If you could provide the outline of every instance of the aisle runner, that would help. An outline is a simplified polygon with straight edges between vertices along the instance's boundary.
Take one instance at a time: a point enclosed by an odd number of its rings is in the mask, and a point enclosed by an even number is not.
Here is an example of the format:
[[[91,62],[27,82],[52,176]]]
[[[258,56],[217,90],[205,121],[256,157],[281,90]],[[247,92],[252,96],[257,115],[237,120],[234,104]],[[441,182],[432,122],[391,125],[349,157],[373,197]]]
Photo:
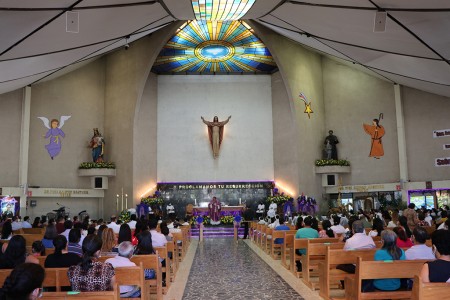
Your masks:
[[[236,243],[232,240],[228,239],[206,239],[203,243],[198,246],[183,297],[184,300],[215,299],[302,299],[297,292],[293,289],[263,261],[243,242]]]

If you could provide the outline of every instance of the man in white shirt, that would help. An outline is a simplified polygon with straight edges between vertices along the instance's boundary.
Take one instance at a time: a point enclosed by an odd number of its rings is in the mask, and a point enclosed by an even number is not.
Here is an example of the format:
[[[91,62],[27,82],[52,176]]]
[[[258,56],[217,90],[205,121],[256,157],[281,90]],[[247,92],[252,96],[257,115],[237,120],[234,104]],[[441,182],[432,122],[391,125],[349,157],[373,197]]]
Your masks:
[[[24,221],[22,223],[22,228],[32,228],[32,226],[30,222],[29,221],[30,217],[29,219],[29,216],[25,216],[24,219]]]
[[[136,226],[137,221],[136,220],[136,214],[131,214],[130,218],[130,222],[129,220],[128,224],[131,230],[134,230]]]
[[[112,258],[107,259],[104,263],[109,263],[115,268],[119,267],[123,267],[136,266],[136,264],[129,259],[133,256],[134,248],[131,242],[126,241],[121,243],[118,247],[118,255]],[[140,297],[140,290],[138,286],[126,286],[122,285],[118,288],[120,288],[120,294],[121,298],[133,298]]]
[[[152,241],[152,246],[157,247],[163,247],[167,242],[167,241],[166,237],[162,234],[156,231],[157,223],[158,225],[158,220],[155,218],[150,218],[149,223],[149,227],[151,235]]]
[[[118,234],[120,229],[120,224],[119,226],[116,222],[116,216],[114,215],[111,216],[111,221],[107,226],[107,227],[112,229],[115,234]]]
[[[425,259],[434,260],[435,256],[432,251],[431,247],[426,246],[426,239],[428,238],[428,234],[426,230],[422,227],[416,226],[413,232],[412,239],[413,237],[414,246],[405,251],[406,259],[408,260]]]
[[[365,231],[364,226],[362,221],[355,221],[352,226],[353,234],[353,236],[347,240],[345,244],[343,249],[345,250],[364,249],[371,249],[376,247],[372,237],[366,235],[364,231]]]
[[[22,228],[22,223],[21,223],[19,218],[18,216],[14,216],[12,219],[12,224],[11,222],[12,228],[13,232],[14,231],[18,230]]]

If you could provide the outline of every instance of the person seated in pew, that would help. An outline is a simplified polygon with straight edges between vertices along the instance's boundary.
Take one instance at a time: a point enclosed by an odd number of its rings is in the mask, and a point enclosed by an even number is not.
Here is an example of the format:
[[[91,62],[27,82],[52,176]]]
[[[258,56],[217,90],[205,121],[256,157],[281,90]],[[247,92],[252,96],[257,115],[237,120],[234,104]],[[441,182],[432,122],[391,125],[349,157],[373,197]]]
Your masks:
[[[297,230],[295,237],[296,239],[303,238],[319,238],[319,236],[318,231],[312,228],[311,227],[312,221],[312,217],[308,216],[303,221],[304,227]],[[300,255],[306,254],[306,249],[296,249],[296,254],[302,256]],[[302,269],[302,266],[300,261],[296,261],[297,270],[299,273]]]
[[[403,227],[398,226],[400,227],[396,227],[392,230],[396,233],[397,237],[397,239],[396,243],[399,248],[409,248],[413,246],[413,244],[410,238],[408,238],[406,233]]]
[[[78,254],[74,253],[67,253],[67,239],[62,235],[58,235],[53,241],[54,249],[55,247],[54,253],[48,255],[45,260],[44,264],[45,268],[66,268],[75,265],[79,264],[81,262],[81,258]]]
[[[374,257],[374,261],[404,260],[406,259],[405,252],[400,248],[396,245],[397,237],[394,231],[388,230],[384,230],[381,235],[381,239],[383,242],[382,248],[376,251]],[[362,286],[363,292],[367,292],[372,291],[376,289],[386,291],[391,291],[398,290],[401,286],[401,280],[394,278],[387,279],[364,280]]]
[[[144,255],[155,254],[153,247],[152,241],[152,237],[151,233],[147,230],[145,230],[138,235],[138,243],[134,252],[134,254],[139,255]],[[144,272],[145,279],[154,279],[155,277],[155,270],[151,269],[145,269]],[[165,260],[160,260],[161,263]]]
[[[445,282],[450,283],[450,230],[435,230],[432,235],[432,246],[436,259],[435,261],[425,263],[420,273],[420,277],[422,278],[422,282],[426,283],[429,282]]]
[[[44,236],[42,240],[43,245],[47,248],[53,248],[53,241],[58,235],[56,227],[54,222],[54,218],[49,221],[49,223],[45,230]]]
[[[112,258],[107,259],[104,263],[110,263],[114,268],[121,267],[136,266],[136,264],[129,259],[133,256],[134,247],[130,241],[125,241],[120,243],[118,247],[118,255]],[[120,298],[135,298],[140,297],[141,292],[139,286],[130,286],[120,285]],[[121,226],[126,225],[125,223]]]
[[[357,221],[359,220],[357,216],[355,215],[351,215],[348,222],[348,228],[346,228],[346,231],[339,237],[339,241],[341,242],[345,242],[350,238],[353,236],[353,232],[352,228],[353,222]]]
[[[372,229],[368,234],[368,235],[372,237],[381,236],[381,234],[384,229],[383,221],[380,218],[376,217],[375,219],[374,217]]]
[[[79,243],[81,239],[81,233],[79,229],[78,228],[74,228],[70,230],[68,238],[69,243],[68,244],[67,249],[68,253],[73,253],[77,254],[80,258],[83,255],[82,248]]]
[[[319,227],[319,223],[317,219],[318,218],[312,217],[310,218],[312,218],[311,223],[311,228],[315,229],[318,233],[320,231]]]
[[[39,256],[45,256],[46,254],[45,248],[43,244],[42,245],[42,241],[38,240],[32,243],[32,254],[30,254],[36,257]]]
[[[398,226],[401,227],[399,226],[403,227],[404,231],[405,231],[408,238],[409,238],[413,235],[412,234],[411,230],[407,222],[407,218],[405,216],[401,216],[399,217]]]
[[[339,216],[335,215],[332,218],[334,223],[331,227],[331,228],[335,234],[343,234],[345,232],[345,228],[341,225],[340,226],[340,222],[341,218]]]
[[[322,222],[322,230],[319,231],[319,237],[322,238],[333,238],[337,237],[337,234],[329,227],[331,227],[331,223],[329,220],[325,220],[323,221]]]
[[[104,255],[111,254],[109,253],[113,252],[113,248],[117,245],[115,233],[114,233],[113,229],[109,228],[105,228],[102,234],[102,244],[101,253]]]
[[[126,224],[122,224],[119,231],[118,239],[117,243],[120,245],[123,242],[127,241],[132,242],[132,232],[130,227],[127,222]],[[117,246],[115,249],[113,248],[114,253],[115,251],[116,248],[118,253],[118,248]]]
[[[13,232],[11,222],[12,221],[8,220],[3,224],[1,232],[1,240],[5,241],[10,240],[13,235]]]
[[[99,262],[98,259],[102,246],[102,240],[96,235],[89,235],[84,239],[82,249],[83,247],[83,256],[81,262],[77,265],[69,267],[68,274],[69,279],[73,291],[78,291],[82,292],[89,291],[102,291],[113,290],[115,279],[115,273],[112,264]]]
[[[172,241],[173,239],[173,235],[171,233],[169,228],[168,227],[166,222],[164,220],[160,225],[160,232],[165,236],[167,241]]]
[[[272,228],[273,229],[280,225],[280,219],[279,215],[276,215],[275,218],[271,218],[271,222],[268,226],[268,228]]]
[[[4,244],[6,247],[0,260],[0,269],[12,269],[21,264],[25,262],[29,263],[33,263],[40,264],[37,258],[31,255],[28,255],[26,251],[26,242],[25,238],[21,235],[15,235],[9,240],[8,244]]]
[[[0,290],[0,299],[9,300],[26,300],[37,299],[42,296],[42,285],[44,280],[45,274],[45,270],[39,264],[29,263],[23,263],[14,268],[9,276],[4,280],[3,286]]]
[[[288,226],[283,222],[285,221],[283,216],[280,216],[279,219],[280,225],[279,225],[273,230],[282,231],[290,230],[289,226]],[[277,238],[274,240],[274,244],[283,244],[284,240],[283,238]]]
[[[413,231],[412,237],[414,244],[411,248],[405,251],[406,259],[408,260],[425,259],[434,260],[436,256],[434,255],[431,247],[426,246],[426,241],[428,238],[428,234],[426,230],[422,227],[417,226]]]

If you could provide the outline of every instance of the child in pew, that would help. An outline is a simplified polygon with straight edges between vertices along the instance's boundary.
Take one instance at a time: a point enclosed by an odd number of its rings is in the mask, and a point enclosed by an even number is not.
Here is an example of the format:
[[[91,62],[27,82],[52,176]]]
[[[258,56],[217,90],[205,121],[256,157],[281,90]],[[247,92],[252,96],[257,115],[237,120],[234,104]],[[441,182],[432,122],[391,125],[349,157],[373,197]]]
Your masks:
[[[129,259],[133,256],[134,247],[130,241],[125,241],[120,243],[118,247],[118,255],[112,258],[107,259],[104,263],[109,263],[115,268],[119,267],[136,266],[136,264]],[[140,297],[141,292],[139,286],[124,286],[120,285],[120,298],[133,298]]]
[[[450,283],[450,230],[436,230],[432,235],[432,245],[433,251],[437,259],[431,262],[425,263],[420,273],[421,278],[424,283],[431,282],[445,282]]]
[[[10,275],[5,279],[3,286],[0,290],[0,299],[9,300],[21,300],[36,299],[42,297],[42,286],[44,279],[45,275],[45,271],[39,264],[29,263],[23,263],[14,268]]]

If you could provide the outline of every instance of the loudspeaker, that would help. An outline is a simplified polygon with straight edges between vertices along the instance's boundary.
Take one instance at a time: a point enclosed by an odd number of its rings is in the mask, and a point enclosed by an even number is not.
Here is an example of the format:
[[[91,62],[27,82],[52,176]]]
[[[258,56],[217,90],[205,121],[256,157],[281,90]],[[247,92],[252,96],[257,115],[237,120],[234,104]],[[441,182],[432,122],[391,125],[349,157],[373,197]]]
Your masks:
[[[37,205],[37,201],[35,200],[30,200],[30,207],[35,207]]]
[[[338,182],[338,174],[322,174],[322,186],[325,187],[332,186],[336,186]]]
[[[374,32],[385,32],[386,30],[386,26],[387,12],[376,12],[374,22]]]
[[[95,177],[91,177],[91,187],[94,189],[108,189],[108,177],[102,176],[93,176]]]

